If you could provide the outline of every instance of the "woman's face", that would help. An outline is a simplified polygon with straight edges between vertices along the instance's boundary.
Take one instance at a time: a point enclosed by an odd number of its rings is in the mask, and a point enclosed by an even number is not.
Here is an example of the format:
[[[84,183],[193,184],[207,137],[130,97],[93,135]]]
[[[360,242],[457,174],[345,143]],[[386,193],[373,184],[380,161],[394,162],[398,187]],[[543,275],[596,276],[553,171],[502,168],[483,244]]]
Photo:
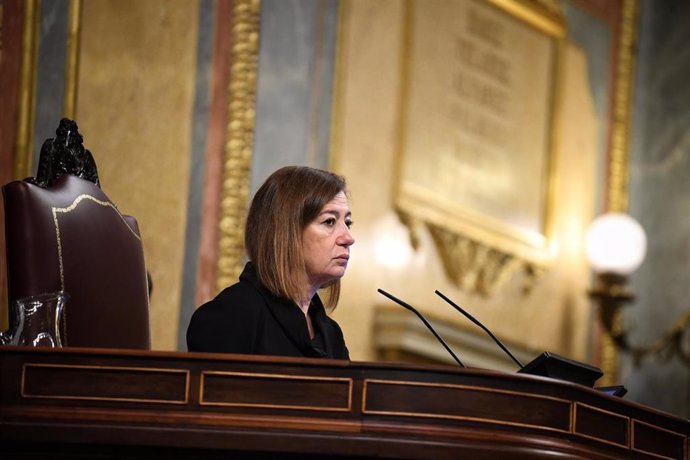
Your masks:
[[[349,248],[355,241],[350,231],[351,222],[351,214],[345,192],[340,192],[322,208],[319,214],[305,229],[302,235],[303,254],[310,286],[313,290],[317,290],[326,284],[340,278],[344,275],[349,258]]]

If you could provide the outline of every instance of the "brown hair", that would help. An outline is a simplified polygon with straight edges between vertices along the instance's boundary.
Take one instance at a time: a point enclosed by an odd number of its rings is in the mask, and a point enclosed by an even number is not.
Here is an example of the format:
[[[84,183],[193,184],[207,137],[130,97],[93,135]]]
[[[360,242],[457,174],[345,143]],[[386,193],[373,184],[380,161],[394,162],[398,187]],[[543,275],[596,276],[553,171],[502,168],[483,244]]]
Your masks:
[[[324,206],[340,192],[346,192],[345,178],[329,172],[304,166],[288,166],[280,169],[271,174],[254,196],[248,214],[245,229],[245,247],[249,258],[255,266],[260,282],[276,295],[299,302],[306,295],[305,288],[308,283],[305,263],[303,256],[302,239],[303,231],[318,215]],[[328,285],[329,296],[325,307],[331,311],[337,303],[340,291],[340,279]]]

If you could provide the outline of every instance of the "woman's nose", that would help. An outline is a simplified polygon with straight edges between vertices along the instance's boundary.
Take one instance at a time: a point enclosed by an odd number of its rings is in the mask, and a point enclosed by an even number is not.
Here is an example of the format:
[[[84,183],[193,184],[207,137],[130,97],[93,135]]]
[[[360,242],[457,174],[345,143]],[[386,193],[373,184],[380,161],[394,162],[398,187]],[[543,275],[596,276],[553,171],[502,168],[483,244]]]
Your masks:
[[[353,244],[354,244],[355,240],[349,228],[345,227],[343,231],[339,237],[339,239],[338,243],[343,246],[349,246]]]

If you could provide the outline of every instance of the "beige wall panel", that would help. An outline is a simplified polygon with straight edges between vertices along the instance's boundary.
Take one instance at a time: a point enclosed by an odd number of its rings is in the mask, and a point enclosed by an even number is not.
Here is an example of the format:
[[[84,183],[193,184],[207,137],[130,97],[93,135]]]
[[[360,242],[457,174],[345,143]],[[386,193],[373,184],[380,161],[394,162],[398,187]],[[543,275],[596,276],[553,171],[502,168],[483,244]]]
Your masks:
[[[393,208],[398,114],[401,73],[402,2],[355,0],[347,3],[340,39],[341,53],[337,68],[339,82],[334,111],[333,168],[347,177],[350,186],[356,242],[352,249],[352,259],[344,281],[340,305],[334,315],[342,326],[354,361],[375,359],[372,339],[374,306],[393,304],[375,291],[380,287],[408,301],[430,316],[446,320],[462,328],[474,327],[433,293],[436,288],[472,312],[507,342],[523,345],[537,352],[547,350],[589,362],[588,349],[592,313],[586,292],[589,283],[589,271],[583,254],[582,241],[584,230],[592,218],[595,199],[597,118],[587,85],[586,64],[581,52],[567,46],[565,52],[565,95],[561,102],[562,118],[557,141],[555,237],[559,252],[553,267],[546,271],[528,295],[523,294],[524,276],[516,275],[489,298],[463,292],[450,282],[429,233],[421,228],[419,248],[415,251],[410,247],[407,228],[399,222]]]
[[[150,310],[153,349],[176,350],[187,200],[192,112],[195,74],[198,2],[186,0],[85,0],[83,4],[78,91],[77,121],[84,136],[85,146],[92,151],[97,163],[103,189],[123,213],[137,217],[143,239],[146,262],[154,283]]]

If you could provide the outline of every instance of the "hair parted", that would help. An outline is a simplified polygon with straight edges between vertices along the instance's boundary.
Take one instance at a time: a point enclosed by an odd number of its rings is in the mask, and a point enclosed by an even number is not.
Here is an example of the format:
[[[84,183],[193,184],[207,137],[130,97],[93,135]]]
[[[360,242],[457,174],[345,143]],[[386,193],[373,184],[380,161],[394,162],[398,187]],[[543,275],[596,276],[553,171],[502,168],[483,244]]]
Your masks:
[[[302,236],[305,229],[318,215],[324,206],[340,192],[347,193],[345,178],[327,171],[304,166],[286,166],[270,175],[256,193],[252,201],[247,217],[245,229],[245,247],[248,256],[254,265],[261,283],[276,295],[298,302],[304,298],[308,281],[303,255]],[[328,286],[329,294],[325,307],[331,311],[337,303],[340,291],[340,280],[336,280]]]

